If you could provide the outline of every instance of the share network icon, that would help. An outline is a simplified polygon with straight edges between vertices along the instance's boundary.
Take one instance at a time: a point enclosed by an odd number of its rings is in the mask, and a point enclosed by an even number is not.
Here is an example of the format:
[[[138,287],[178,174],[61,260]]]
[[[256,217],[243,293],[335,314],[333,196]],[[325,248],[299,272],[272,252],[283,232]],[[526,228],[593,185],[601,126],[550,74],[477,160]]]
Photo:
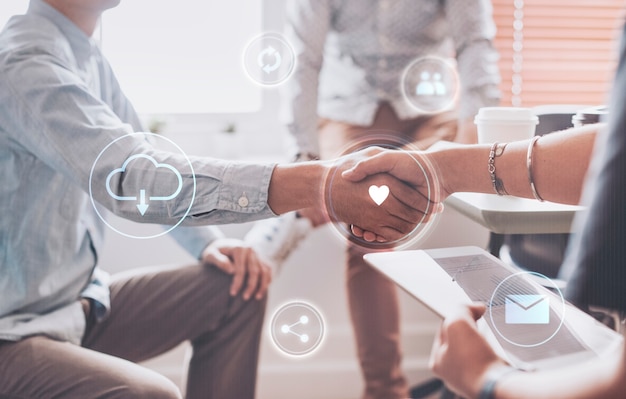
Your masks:
[[[300,356],[309,354],[319,347],[324,336],[324,323],[319,311],[309,304],[302,302],[291,302],[280,307],[273,315],[270,328],[270,333],[273,341],[277,348],[286,354],[294,356]]]
[[[299,321],[290,325],[285,324],[281,326],[281,332],[285,334],[293,334],[297,336],[300,340],[301,342],[305,343],[309,341],[309,337],[308,334],[304,333],[305,334],[299,334],[291,328],[301,324],[305,325],[308,323],[309,319],[306,315],[302,315],[299,320]]]

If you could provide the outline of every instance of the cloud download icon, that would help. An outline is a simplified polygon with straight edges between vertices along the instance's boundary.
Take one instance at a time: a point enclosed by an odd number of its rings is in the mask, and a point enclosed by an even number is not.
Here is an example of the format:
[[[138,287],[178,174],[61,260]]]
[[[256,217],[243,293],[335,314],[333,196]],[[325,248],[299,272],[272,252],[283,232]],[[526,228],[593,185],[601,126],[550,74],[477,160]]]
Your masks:
[[[117,233],[129,238],[146,239],[158,237],[171,231],[181,224],[190,213],[196,196],[196,178],[192,162],[179,145],[165,136],[149,132],[136,132],[116,137],[103,148],[93,162],[89,174],[89,198],[95,213],[106,226]],[[110,217],[105,213],[105,208],[119,208],[126,216],[120,218]],[[158,222],[164,213],[168,213],[169,217],[165,227],[151,225]],[[150,223],[127,223],[126,219],[142,222]],[[175,157],[164,156],[159,154],[175,154]],[[134,149],[130,154],[127,149]]]
[[[105,182],[107,193],[113,198],[120,201],[138,201],[137,208],[142,216],[144,215],[150,204],[145,200],[152,201],[166,201],[174,199],[181,192],[183,185],[182,177],[179,171],[169,164],[159,163],[151,156],[143,154],[136,154],[127,158],[123,163],[121,167],[113,170],[108,175]],[[152,163],[155,168],[165,168],[171,171],[177,179],[178,184],[176,189],[170,194],[163,196],[154,195],[146,196],[146,189],[139,189],[139,197],[135,196],[122,196],[115,194],[111,188],[111,179],[117,174],[125,173],[129,163],[137,159],[145,159]]]

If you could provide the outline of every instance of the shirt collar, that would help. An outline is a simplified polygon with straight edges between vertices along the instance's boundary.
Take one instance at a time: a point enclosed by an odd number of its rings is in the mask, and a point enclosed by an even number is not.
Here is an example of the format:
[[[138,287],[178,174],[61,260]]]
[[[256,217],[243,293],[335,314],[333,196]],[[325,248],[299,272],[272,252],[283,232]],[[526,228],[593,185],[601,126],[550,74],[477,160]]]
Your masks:
[[[96,45],[95,40],[89,37],[70,20],[65,16],[49,4],[42,0],[31,0],[29,6],[27,13],[43,17],[51,21],[66,37],[75,54],[87,57],[92,53],[93,49]]]

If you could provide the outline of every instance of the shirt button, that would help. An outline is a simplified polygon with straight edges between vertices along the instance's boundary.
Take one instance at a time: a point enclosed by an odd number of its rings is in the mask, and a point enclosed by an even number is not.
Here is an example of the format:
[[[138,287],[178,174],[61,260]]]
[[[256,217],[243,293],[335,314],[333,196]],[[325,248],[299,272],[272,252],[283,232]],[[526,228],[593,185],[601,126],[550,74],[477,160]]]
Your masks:
[[[249,201],[247,197],[244,195],[242,195],[238,200],[238,205],[243,208],[247,207],[249,205]]]

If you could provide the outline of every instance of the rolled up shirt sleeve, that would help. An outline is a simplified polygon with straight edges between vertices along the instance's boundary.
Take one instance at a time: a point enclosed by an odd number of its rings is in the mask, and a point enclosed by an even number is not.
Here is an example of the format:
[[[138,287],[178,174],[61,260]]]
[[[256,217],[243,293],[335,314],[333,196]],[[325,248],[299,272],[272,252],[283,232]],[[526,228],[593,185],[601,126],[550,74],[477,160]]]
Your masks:
[[[276,216],[267,204],[269,187],[274,165],[259,165],[250,163],[238,162],[237,163],[215,159],[202,158],[191,162],[198,165],[195,172],[197,184],[196,197],[186,225],[206,224],[207,219],[217,219],[216,222],[223,223],[229,223],[242,222]],[[211,215],[211,213],[219,213],[219,215]]]

